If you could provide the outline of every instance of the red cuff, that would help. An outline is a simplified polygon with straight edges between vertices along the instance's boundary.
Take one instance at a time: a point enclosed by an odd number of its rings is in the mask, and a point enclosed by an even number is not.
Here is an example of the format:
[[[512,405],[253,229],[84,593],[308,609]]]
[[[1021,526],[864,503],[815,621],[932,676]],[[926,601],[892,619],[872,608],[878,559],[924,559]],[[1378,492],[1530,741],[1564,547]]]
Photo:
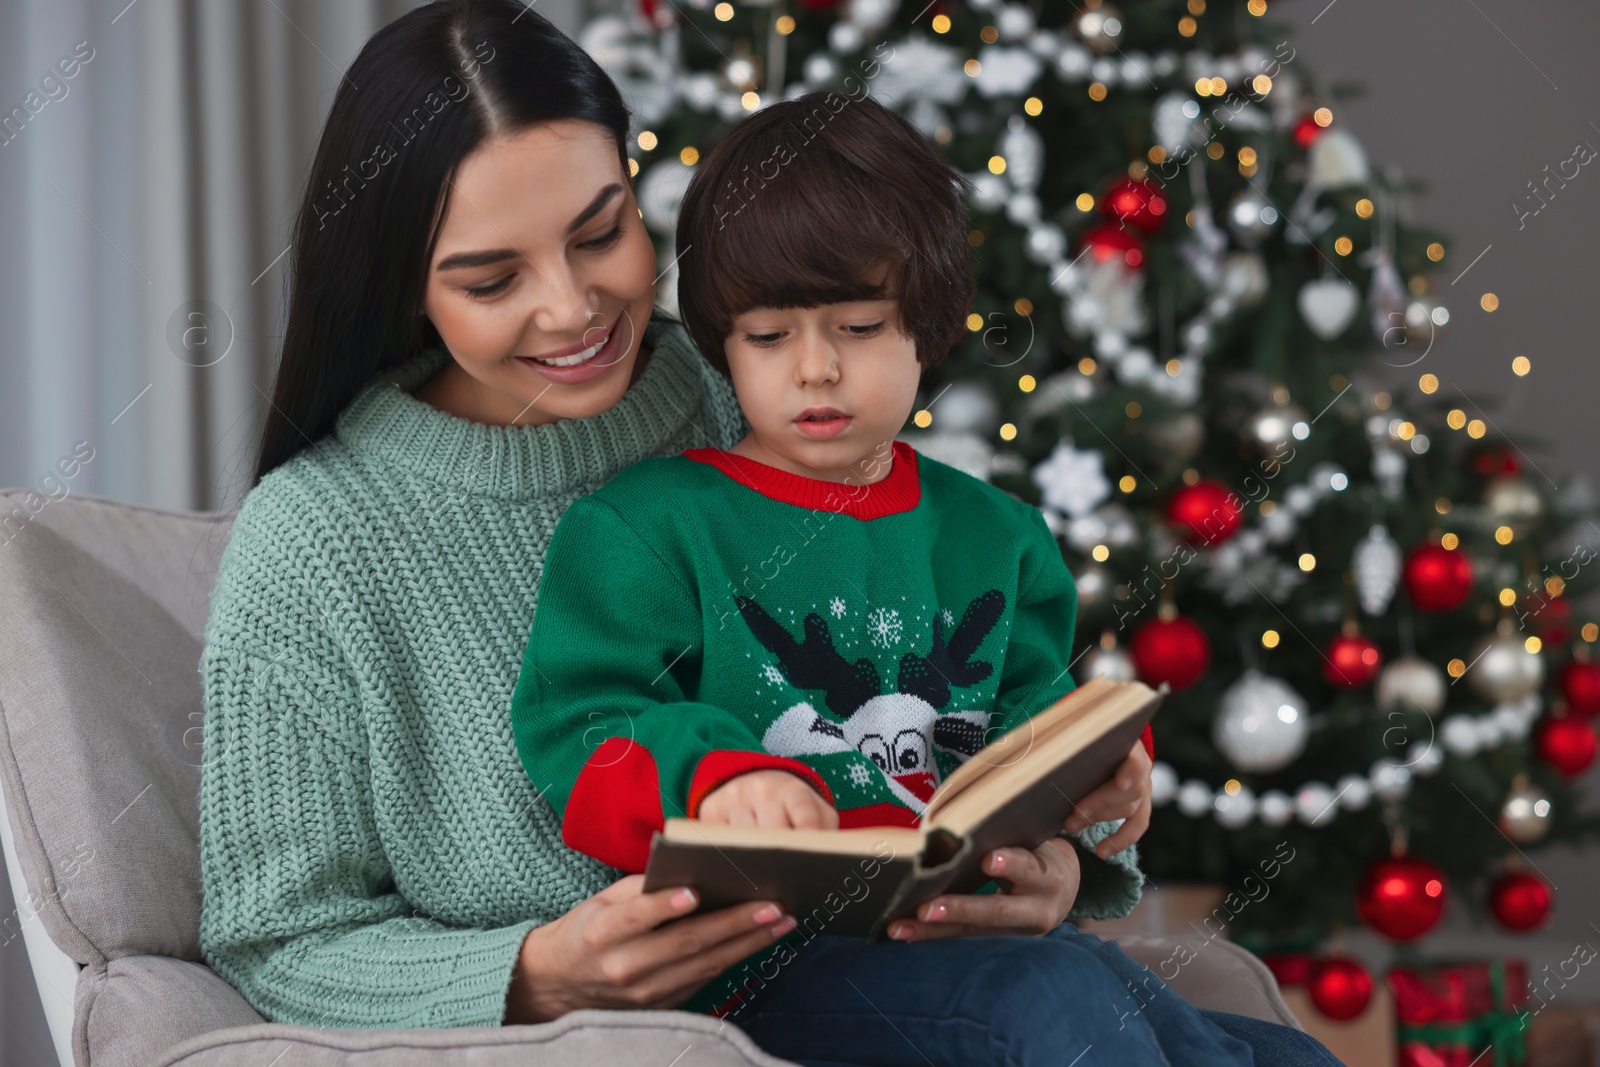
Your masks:
[[[1151,726],[1147,723],[1139,738],[1153,762],[1155,757],[1153,741],[1153,736]]]
[[[664,826],[658,772],[654,758],[643,745],[623,737],[612,737],[601,743],[585,763],[569,795],[562,824],[562,841],[568,846],[631,874],[645,871],[652,834]]]
[[[700,804],[707,794],[736,776],[753,770],[778,769],[792,772],[807,780],[832,806],[834,802],[831,792],[822,776],[807,764],[794,759],[761,752],[740,750],[713,750],[706,753],[698,763],[692,776],[685,810],[688,818],[697,818]]]

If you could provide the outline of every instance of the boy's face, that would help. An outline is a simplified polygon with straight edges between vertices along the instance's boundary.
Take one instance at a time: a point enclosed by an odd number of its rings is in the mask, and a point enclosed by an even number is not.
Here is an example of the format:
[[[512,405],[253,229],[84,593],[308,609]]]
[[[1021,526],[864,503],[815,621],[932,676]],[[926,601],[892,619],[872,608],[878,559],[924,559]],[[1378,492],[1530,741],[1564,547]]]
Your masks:
[[[875,482],[887,473],[891,441],[904,425],[914,404],[922,370],[912,338],[901,331],[898,299],[883,299],[784,309],[755,308],[735,317],[724,347],[733,385],[753,432],[734,450],[792,473],[834,481]]]

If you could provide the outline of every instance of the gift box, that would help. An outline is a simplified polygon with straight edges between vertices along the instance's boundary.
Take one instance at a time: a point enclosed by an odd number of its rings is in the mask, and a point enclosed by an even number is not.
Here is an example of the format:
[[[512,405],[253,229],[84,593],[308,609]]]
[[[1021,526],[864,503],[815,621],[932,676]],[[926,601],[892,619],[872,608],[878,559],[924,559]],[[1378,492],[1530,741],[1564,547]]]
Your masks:
[[[1527,1028],[1531,1014],[1523,1006],[1529,1001],[1525,962],[1518,959],[1437,963],[1424,967],[1392,967],[1386,980],[1395,1002],[1400,1067],[1522,1067],[1528,1063]]]

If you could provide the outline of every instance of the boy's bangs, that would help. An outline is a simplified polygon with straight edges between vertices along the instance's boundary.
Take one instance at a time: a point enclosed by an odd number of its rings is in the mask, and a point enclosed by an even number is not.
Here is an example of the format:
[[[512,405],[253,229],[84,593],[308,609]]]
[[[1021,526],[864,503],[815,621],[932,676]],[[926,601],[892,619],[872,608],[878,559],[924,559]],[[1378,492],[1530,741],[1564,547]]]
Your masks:
[[[720,285],[716,300],[723,305],[726,322],[753,308],[808,308],[832,303],[883,299],[895,290],[906,250],[881,212],[848,189],[834,189],[828,196],[810,186],[801,158],[790,164],[795,173],[784,174],[756,195],[769,198],[762,211],[748,211],[727,217],[714,247]]]

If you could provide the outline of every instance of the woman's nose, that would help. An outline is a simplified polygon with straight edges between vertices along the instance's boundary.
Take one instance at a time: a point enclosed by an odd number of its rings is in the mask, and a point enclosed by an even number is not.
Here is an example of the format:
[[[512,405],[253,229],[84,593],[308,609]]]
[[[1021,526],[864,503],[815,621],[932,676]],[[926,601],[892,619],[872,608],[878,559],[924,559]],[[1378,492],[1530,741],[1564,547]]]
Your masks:
[[[533,311],[534,325],[542,332],[550,334],[570,333],[585,330],[593,316],[591,302],[583,287],[569,270],[545,270],[536,279]]]

